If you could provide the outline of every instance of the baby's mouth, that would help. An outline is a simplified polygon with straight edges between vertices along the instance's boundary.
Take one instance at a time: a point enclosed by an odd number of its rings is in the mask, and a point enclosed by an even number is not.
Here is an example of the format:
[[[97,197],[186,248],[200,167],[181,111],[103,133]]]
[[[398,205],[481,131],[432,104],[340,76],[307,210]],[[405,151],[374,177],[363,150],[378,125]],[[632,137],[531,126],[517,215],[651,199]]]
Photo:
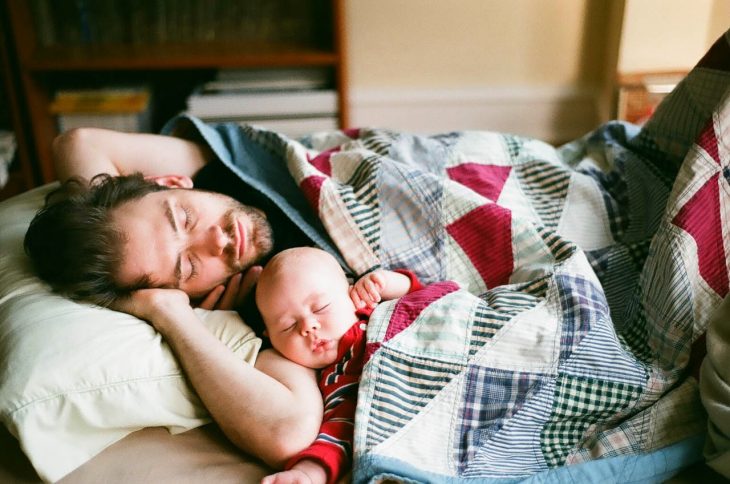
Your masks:
[[[331,347],[332,340],[326,339],[316,339],[312,344],[312,351],[315,353],[320,353],[325,351]]]

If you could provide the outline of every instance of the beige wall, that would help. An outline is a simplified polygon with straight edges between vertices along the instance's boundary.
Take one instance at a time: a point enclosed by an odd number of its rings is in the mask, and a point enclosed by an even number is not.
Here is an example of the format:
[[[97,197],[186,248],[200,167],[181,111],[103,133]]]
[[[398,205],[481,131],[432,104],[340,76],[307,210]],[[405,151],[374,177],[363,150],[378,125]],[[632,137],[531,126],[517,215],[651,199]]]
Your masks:
[[[658,70],[687,70],[694,66],[711,44],[726,30],[730,27],[730,0],[626,0],[624,21],[618,67],[618,71],[624,73]]]
[[[584,133],[614,116],[614,81],[620,59],[622,69],[689,69],[719,34],[730,27],[730,0],[344,0],[352,126],[376,126],[423,132],[465,129],[508,131],[549,140],[567,140]]]
[[[708,44],[712,43],[721,35],[730,28],[730,1],[726,0],[714,0],[710,16],[710,25],[708,31]]]
[[[469,87],[491,85],[590,85],[601,81],[611,67],[605,54],[612,44],[620,41],[618,68],[619,72],[683,69],[690,68],[717,37],[730,27],[730,0],[625,0],[623,27],[620,40],[607,37],[610,4],[621,0],[349,0],[345,1],[350,80],[354,89],[386,86],[416,88]]]
[[[353,89],[387,86],[417,88],[450,87],[468,87],[490,85],[573,85],[593,81],[600,59],[591,54],[601,50],[595,31],[601,29],[600,18],[606,7],[604,1],[575,0],[347,0],[346,9],[350,80]]]

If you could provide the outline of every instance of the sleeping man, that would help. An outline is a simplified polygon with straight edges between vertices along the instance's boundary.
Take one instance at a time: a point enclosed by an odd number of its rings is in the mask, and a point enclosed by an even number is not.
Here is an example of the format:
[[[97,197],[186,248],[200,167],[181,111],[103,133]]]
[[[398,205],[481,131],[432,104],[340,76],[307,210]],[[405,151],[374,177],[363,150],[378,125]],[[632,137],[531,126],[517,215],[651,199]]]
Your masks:
[[[308,245],[325,238],[322,228],[294,223],[265,196],[242,183],[220,189],[238,191],[240,201],[214,191],[216,183],[229,186],[231,177],[208,145],[171,136],[123,133],[91,128],[67,132],[57,138],[53,146],[57,173],[63,184],[34,219],[24,242],[39,274],[62,294],[126,312],[148,321],[164,336],[212,417],[236,445],[277,468],[313,441],[322,419],[322,403],[313,371],[292,363],[271,350],[261,352],[254,367],[240,363],[233,353],[205,328],[191,307],[232,309],[248,294],[260,271],[259,263],[267,256],[286,247]],[[212,191],[192,190],[193,178],[208,186]]]

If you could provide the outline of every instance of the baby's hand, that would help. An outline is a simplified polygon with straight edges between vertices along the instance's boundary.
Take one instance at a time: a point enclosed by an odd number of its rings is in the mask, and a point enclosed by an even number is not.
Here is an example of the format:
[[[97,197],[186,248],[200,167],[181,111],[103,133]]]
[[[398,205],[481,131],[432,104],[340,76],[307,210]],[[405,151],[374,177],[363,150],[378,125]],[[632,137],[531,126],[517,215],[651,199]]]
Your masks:
[[[294,465],[292,469],[267,476],[262,479],[261,484],[325,484],[327,480],[327,475],[323,466],[316,462],[308,459],[304,459]]]
[[[312,480],[304,471],[293,469],[291,470],[281,472],[267,476],[262,479],[261,484],[313,484]]]
[[[356,308],[361,309],[367,306],[371,308],[378,304],[381,300],[381,294],[385,289],[387,281],[384,271],[380,270],[376,270],[367,274],[356,281],[350,290],[350,296]]]

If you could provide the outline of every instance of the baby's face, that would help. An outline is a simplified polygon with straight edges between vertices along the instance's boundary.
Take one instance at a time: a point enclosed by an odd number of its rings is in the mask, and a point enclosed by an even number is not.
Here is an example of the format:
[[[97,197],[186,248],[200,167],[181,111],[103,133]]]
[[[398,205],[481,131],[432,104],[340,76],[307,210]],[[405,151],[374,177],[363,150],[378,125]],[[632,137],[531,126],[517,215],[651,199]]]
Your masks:
[[[267,334],[274,348],[287,358],[306,367],[317,369],[324,368],[336,360],[339,340],[357,320],[356,309],[349,295],[348,281],[335,261],[333,265],[315,257],[294,260],[289,264],[284,264],[283,270],[262,273],[256,296],[257,304],[265,322]]]

